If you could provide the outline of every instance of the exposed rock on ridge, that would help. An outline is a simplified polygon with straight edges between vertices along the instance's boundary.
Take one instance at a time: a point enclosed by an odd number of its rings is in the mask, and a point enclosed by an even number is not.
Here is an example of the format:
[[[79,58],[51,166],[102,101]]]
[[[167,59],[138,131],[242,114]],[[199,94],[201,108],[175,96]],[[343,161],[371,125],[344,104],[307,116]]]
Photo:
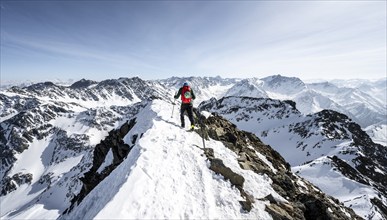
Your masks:
[[[238,162],[241,168],[251,170],[259,174],[264,174],[270,177],[273,181],[272,186],[282,197],[287,199],[289,203],[278,202],[269,198],[261,198],[270,201],[265,210],[271,214],[274,219],[362,219],[351,210],[347,208],[336,199],[326,195],[309,183],[302,185],[298,184],[301,178],[293,174],[290,170],[290,166],[282,157],[279,153],[275,151],[269,146],[262,143],[254,134],[238,130],[234,125],[217,114],[213,115],[207,118],[200,115],[198,119],[205,128],[197,131],[202,137],[207,138],[209,137],[215,140],[221,141],[227,147],[236,153],[239,157]],[[257,152],[265,156],[272,165],[271,167],[257,156]],[[233,184],[243,189],[243,180],[234,182]],[[247,194],[244,209],[248,210],[250,200]],[[216,159],[210,159],[211,165],[217,162]],[[216,172],[223,173],[217,169],[212,169]],[[232,174],[233,172],[229,171],[224,173]],[[207,154],[212,150],[206,149]],[[226,179],[233,179],[230,176]]]

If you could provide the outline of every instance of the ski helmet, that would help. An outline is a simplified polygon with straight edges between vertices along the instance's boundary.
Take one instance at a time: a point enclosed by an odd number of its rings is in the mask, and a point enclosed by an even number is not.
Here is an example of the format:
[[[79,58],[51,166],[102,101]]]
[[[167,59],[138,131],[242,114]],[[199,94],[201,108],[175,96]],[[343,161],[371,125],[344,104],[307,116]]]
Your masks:
[[[188,86],[189,85],[188,82],[184,82],[183,86]]]

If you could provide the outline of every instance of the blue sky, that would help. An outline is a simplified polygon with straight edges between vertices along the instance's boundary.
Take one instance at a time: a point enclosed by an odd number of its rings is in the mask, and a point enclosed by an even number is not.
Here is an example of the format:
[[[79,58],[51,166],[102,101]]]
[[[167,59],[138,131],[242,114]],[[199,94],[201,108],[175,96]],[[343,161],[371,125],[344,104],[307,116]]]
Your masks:
[[[85,78],[97,80],[112,78],[139,76],[144,79],[158,79],[176,76],[263,77],[276,74],[298,77],[302,79],[320,79],[377,78],[386,77],[386,1],[209,1],[100,1],[1,1],[1,80],[27,80],[78,79]]]

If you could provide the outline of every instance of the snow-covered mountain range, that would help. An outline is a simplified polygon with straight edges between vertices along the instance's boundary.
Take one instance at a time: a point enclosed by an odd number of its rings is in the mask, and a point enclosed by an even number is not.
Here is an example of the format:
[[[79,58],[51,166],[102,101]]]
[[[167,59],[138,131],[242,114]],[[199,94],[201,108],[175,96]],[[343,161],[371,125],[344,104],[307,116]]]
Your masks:
[[[220,114],[243,130],[255,133],[264,143],[268,144],[280,153],[290,164],[293,170],[319,187],[328,194],[333,195],[349,207],[353,207],[356,212],[366,218],[380,219],[387,216],[379,214],[386,206],[377,207],[379,203],[387,202],[386,184],[387,186],[387,148],[373,142],[360,126],[343,114],[330,110],[324,110],[315,114],[303,115],[295,107],[295,103],[291,101],[282,101],[263,98],[237,97],[227,97],[219,100],[213,99],[201,104],[200,109]]]
[[[199,92],[197,106],[202,101],[208,100],[213,97],[219,99],[226,96],[241,96],[257,98],[269,98],[283,100],[292,100],[296,102],[297,109],[304,114],[309,114],[316,113],[325,109],[335,110],[346,115],[361,126],[371,137],[374,141],[387,146],[387,83],[386,79],[374,80],[336,80],[314,83],[304,83],[301,79],[294,77],[287,77],[279,75],[275,75],[260,79],[256,78],[242,79],[225,79],[218,77],[194,77],[180,78],[174,77],[161,81],[171,88],[176,88],[184,82],[191,82],[193,88]]]
[[[0,144],[1,166],[0,177],[1,203],[0,216],[7,219],[44,218],[74,219],[105,218],[113,219],[144,218],[211,218],[234,219],[238,218],[279,219],[315,219],[319,217],[330,219],[386,218],[386,148],[373,142],[357,123],[361,115],[357,118],[330,110],[318,111],[323,100],[347,111],[361,101],[364,109],[372,120],[383,114],[383,96],[375,98],[370,89],[349,88],[345,104],[334,101],[341,100],[336,96],[329,97],[333,92],[322,85],[304,83],[296,78],[273,76],[262,79],[225,79],[218,77],[173,78],[154,81],[145,81],[137,77],[114,79],[98,82],[87,80],[78,81],[69,86],[63,86],[48,82],[35,84],[24,87],[12,87],[0,92]],[[195,103],[202,111],[196,120],[202,124],[201,129],[190,133],[179,127],[178,105],[172,98],[178,87],[185,81],[190,82],[198,98]],[[387,128],[383,120],[376,123],[369,121],[368,131],[385,143],[385,136],[381,135]],[[317,101],[308,107],[295,99],[309,93]],[[299,107],[303,105],[309,111],[307,116]],[[333,193],[331,182],[339,184]],[[294,98],[293,101],[270,100]],[[343,87],[333,84],[342,93]],[[383,85],[376,90],[383,91]]]

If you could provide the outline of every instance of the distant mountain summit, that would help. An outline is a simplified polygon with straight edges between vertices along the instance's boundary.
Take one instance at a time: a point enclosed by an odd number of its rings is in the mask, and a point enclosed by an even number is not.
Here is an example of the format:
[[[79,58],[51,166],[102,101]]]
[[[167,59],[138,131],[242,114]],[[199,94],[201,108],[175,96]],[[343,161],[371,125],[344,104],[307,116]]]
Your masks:
[[[48,81],[46,82],[41,83],[33,84],[27,87],[27,90],[40,90],[50,88],[58,87],[58,86],[51,82]]]
[[[90,80],[82,79],[78,81],[73,83],[70,87],[72,89],[84,89],[90,87],[92,85],[94,85],[98,83],[98,82]]]
[[[279,75],[273,75],[275,76],[271,76],[260,79],[264,82],[262,85],[263,89],[270,92],[273,92],[285,95],[293,95],[298,93],[306,89],[306,86],[303,81],[298,78],[294,77],[287,77]]]
[[[254,78],[250,79],[244,79],[234,84],[225,94],[225,96],[240,96],[261,97],[268,97],[268,95],[264,89],[263,90],[262,86],[264,82],[258,79]]]

